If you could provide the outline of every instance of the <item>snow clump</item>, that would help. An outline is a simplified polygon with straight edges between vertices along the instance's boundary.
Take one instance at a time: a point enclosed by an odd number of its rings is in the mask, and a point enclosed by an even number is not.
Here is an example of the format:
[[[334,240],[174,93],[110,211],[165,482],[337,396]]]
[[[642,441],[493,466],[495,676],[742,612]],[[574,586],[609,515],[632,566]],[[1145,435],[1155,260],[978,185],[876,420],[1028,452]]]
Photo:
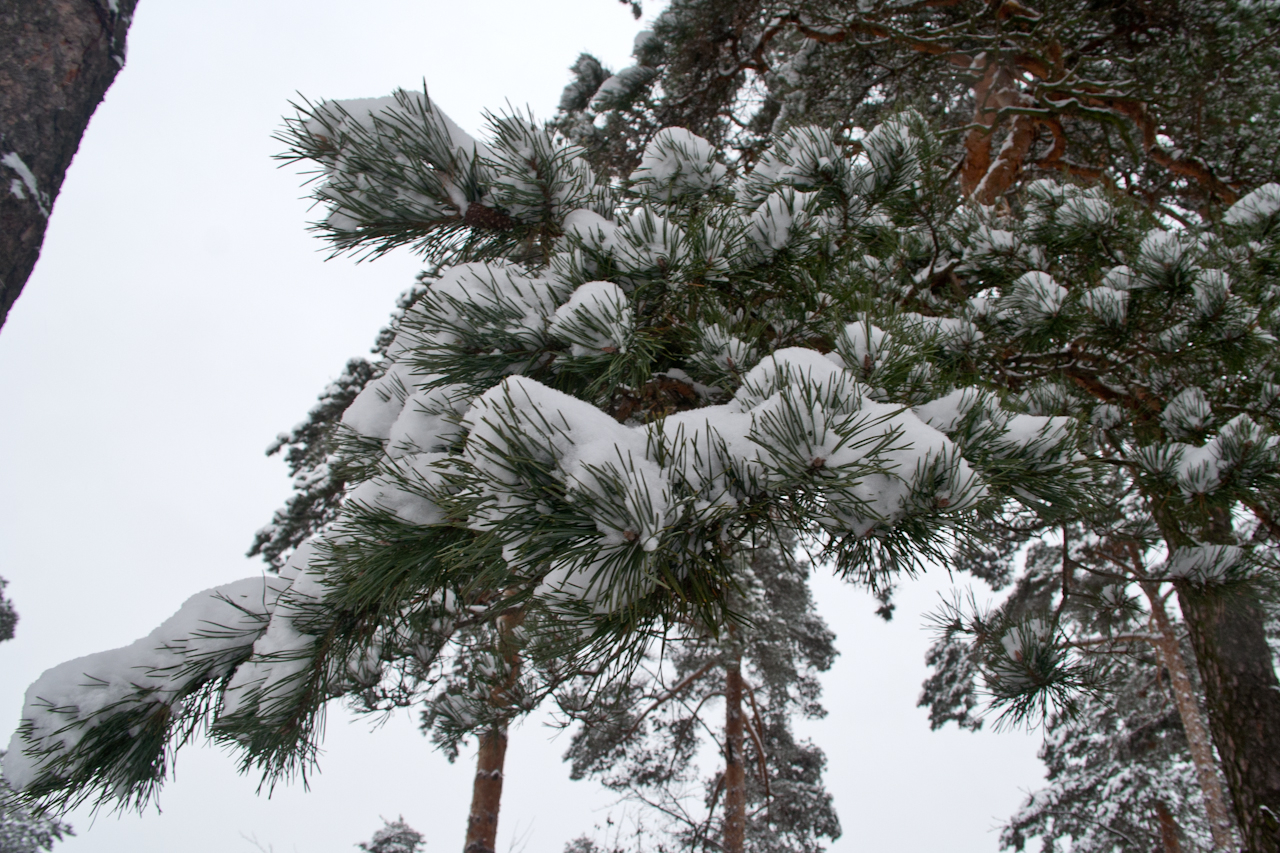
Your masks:
[[[724,185],[728,174],[725,166],[716,160],[715,151],[708,141],[683,128],[674,127],[660,130],[646,147],[639,166],[629,177],[640,191],[657,196],[677,196],[708,192]]]

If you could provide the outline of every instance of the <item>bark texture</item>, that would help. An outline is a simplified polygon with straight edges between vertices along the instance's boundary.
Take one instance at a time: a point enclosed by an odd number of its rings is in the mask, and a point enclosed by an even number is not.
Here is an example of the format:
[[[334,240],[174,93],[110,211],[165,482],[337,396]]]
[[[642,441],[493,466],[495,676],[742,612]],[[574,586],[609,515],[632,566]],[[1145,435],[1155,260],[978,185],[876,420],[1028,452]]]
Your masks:
[[[1157,801],[1154,806],[1160,834],[1162,853],[1181,853],[1181,848],[1177,823],[1164,802]]]
[[[508,739],[508,725],[504,722],[483,732],[480,737],[476,772],[464,846],[464,853],[495,853],[496,837],[504,777],[505,756]],[[519,652],[514,641],[514,632],[523,621],[524,615],[521,610],[501,617],[499,621],[499,650],[506,665],[506,679],[489,700],[498,708],[504,707],[518,679],[521,663]]]
[[[1215,850],[1226,853],[1235,849],[1234,832],[1208,729],[1201,714],[1196,695],[1180,646],[1177,633],[1167,614],[1158,591],[1150,584],[1144,584],[1151,608],[1156,637],[1155,643],[1160,661],[1168,672],[1175,701],[1183,727],[1205,804],[1207,820],[1210,826]],[[1166,824],[1162,818],[1162,833]]]
[[[725,751],[726,766],[725,773],[725,806],[722,850],[726,853],[742,853],[745,845],[746,799],[744,752],[743,682],[740,658],[735,656],[726,666],[725,698],[726,702]]]
[[[1180,582],[1178,594],[1203,683],[1210,728],[1220,756],[1244,850],[1253,853],[1280,853],[1280,690],[1265,633],[1264,615],[1260,607],[1243,593]]]
[[[504,762],[507,745],[507,726],[489,729],[481,735],[471,809],[469,813],[464,853],[494,853],[503,781]]]
[[[92,114],[124,63],[126,36],[138,0],[0,0],[0,327],[38,260],[49,216],[69,166]]]

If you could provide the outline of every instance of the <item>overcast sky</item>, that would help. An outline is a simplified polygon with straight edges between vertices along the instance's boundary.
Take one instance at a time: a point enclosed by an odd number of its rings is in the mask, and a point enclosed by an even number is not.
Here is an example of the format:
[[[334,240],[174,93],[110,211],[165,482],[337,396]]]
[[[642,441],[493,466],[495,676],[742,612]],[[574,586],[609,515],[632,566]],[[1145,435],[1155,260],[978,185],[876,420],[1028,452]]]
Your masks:
[[[577,54],[588,49],[616,69],[625,66],[638,23],[612,0],[418,2],[301,0],[142,0],[129,40],[129,61],[91,123],[53,213],[41,260],[0,334],[0,568],[21,616],[16,640],[0,645],[0,745],[17,724],[24,688],[49,666],[142,637],[194,593],[262,570],[242,553],[289,491],[283,464],[262,454],[273,435],[298,421],[350,356],[363,354],[419,266],[407,252],[360,265],[344,258],[325,262],[321,244],[304,229],[309,216],[296,170],[276,168],[272,135],[298,93],[316,99],[378,96],[427,83],[436,102],[467,130],[481,131],[483,110],[529,105],[540,118],[551,115]],[[836,631],[842,656],[826,680],[828,719],[802,727],[829,755],[827,779],[846,832],[833,851],[996,851],[998,825],[1040,781],[1036,735],[929,731],[924,712],[915,708],[928,638],[921,615],[950,583],[944,574],[904,585],[895,622],[881,623],[868,596],[825,576],[814,580],[821,610]],[[388,818],[401,815],[428,837],[428,851],[457,851],[464,833],[474,752],[451,766],[420,736],[407,712],[379,727],[333,707],[319,773],[309,781],[256,794],[257,778],[238,775],[233,757],[196,745],[182,750],[157,814],[71,814],[78,837],[57,848],[68,853],[250,853],[255,849],[305,853],[349,851]],[[554,853],[607,816],[610,799],[590,782],[571,783],[559,758],[567,744],[534,718],[511,735],[498,850]]]

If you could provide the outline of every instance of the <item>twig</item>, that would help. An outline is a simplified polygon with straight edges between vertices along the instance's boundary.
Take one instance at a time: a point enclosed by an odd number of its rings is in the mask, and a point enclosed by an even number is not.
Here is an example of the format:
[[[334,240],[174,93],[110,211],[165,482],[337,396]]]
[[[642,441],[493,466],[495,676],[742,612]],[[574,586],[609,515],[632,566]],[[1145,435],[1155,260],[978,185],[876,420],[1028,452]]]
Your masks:
[[[630,737],[649,714],[681,692],[712,668],[715,664],[714,660],[707,663],[697,671],[688,676],[653,702],[637,719],[633,725],[624,733],[623,738]]]

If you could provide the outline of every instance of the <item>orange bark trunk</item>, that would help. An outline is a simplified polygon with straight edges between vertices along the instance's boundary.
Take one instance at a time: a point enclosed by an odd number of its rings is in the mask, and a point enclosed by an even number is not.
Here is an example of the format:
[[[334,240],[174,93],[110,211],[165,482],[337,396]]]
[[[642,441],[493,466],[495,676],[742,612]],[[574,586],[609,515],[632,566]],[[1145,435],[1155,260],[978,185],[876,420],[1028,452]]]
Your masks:
[[[504,776],[505,755],[508,741],[508,727],[505,721],[492,727],[480,735],[475,779],[463,853],[495,853],[497,829]],[[495,707],[502,708],[518,679],[520,667],[519,653],[512,641],[513,633],[523,620],[523,612],[504,615],[499,620],[499,648],[507,668],[506,678],[501,686],[494,690],[490,700]]]
[[[961,190],[967,197],[973,193],[986,175],[991,163],[992,130],[997,113],[989,108],[988,98],[999,67],[993,62],[988,64],[979,82],[974,85],[975,110],[972,123],[983,127],[975,127],[967,133],[964,144],[966,153],[959,175]]]
[[[1158,638],[1155,643],[1160,660],[1169,673],[1174,696],[1196,770],[1216,851],[1235,850],[1234,832],[1208,729],[1202,717],[1175,630],[1169,619],[1157,590],[1144,584]]]
[[[973,199],[984,205],[993,205],[1014,183],[1021,171],[1024,160],[1032,145],[1035,135],[1035,129],[1031,119],[1025,116],[1018,116],[1012,122],[1006,139],[996,159],[988,168],[986,173],[973,192]]]
[[[507,743],[507,730],[506,725],[487,730],[481,737],[471,807],[468,822],[464,853],[494,853],[503,781],[503,773]]]
[[[744,750],[743,682],[740,657],[735,656],[726,666],[725,787],[725,805],[723,839],[723,850],[727,853],[743,853],[745,842],[746,805]]]

